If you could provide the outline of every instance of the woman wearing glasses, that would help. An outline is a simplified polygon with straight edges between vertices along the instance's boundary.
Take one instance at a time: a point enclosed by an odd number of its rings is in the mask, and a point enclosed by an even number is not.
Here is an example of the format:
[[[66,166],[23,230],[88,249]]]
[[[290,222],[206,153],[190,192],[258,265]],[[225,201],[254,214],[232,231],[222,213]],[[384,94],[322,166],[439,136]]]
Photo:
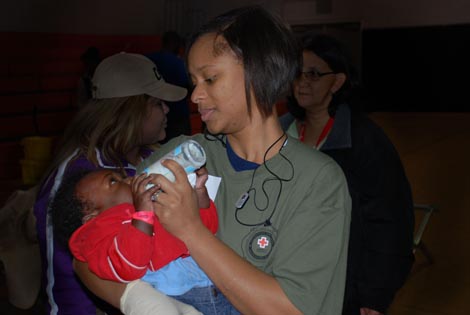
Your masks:
[[[314,147],[332,157],[342,168],[346,176],[353,204],[348,257],[347,279],[343,314],[375,315],[384,313],[391,303],[397,290],[403,285],[414,260],[412,252],[414,219],[413,215],[411,190],[399,157],[392,143],[378,126],[357,109],[361,104],[357,93],[359,85],[356,74],[339,42],[329,36],[308,34],[301,39],[301,46],[303,50],[303,64],[301,73],[293,84],[293,94],[288,103],[290,113],[281,118],[281,122],[289,135],[297,138],[309,146]]]

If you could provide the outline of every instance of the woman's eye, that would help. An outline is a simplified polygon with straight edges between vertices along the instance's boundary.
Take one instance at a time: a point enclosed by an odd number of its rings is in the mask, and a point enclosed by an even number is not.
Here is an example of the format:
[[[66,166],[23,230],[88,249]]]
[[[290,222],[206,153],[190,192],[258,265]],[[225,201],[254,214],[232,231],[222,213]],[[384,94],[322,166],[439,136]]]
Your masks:
[[[217,76],[211,76],[213,77],[206,78],[205,81],[206,83],[211,84],[215,81],[216,77]]]
[[[110,184],[113,185],[117,183],[117,179],[113,178],[110,179]]]
[[[159,110],[163,110],[164,106],[165,103],[163,101],[161,102],[156,106]]]
[[[163,106],[163,102],[164,103],[162,100],[154,98],[154,99],[151,100],[150,104],[154,106],[159,107]]]

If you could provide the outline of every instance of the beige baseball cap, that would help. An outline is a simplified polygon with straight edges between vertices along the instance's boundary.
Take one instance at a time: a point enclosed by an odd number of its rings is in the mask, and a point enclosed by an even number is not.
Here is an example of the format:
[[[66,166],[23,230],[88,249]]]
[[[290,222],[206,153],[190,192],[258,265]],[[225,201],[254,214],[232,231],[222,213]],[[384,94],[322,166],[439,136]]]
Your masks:
[[[184,98],[187,94],[187,89],[182,87],[166,83],[163,78],[158,72],[156,65],[148,58],[142,55],[122,52],[106,58],[98,65],[92,78],[93,88],[93,98],[98,99],[124,97],[146,94],[155,97],[164,101],[178,101]]]

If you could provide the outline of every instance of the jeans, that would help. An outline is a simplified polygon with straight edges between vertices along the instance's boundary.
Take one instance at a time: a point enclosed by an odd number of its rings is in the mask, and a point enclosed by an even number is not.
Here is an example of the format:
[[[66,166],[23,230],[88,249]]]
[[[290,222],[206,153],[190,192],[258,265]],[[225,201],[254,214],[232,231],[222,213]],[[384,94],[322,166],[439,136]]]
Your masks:
[[[235,309],[222,293],[214,286],[210,286],[206,287],[197,287],[192,289],[184,294],[172,297],[180,301],[191,305],[201,312],[205,315],[240,315],[241,313]]]

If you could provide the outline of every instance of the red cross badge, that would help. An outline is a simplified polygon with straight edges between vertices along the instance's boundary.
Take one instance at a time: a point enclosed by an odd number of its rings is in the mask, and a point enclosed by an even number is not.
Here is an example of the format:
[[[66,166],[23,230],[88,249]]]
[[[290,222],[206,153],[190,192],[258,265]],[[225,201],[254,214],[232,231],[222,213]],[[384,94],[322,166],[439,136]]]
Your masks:
[[[269,247],[269,239],[268,241],[267,237],[263,236],[259,238],[258,237],[257,243],[259,247],[263,249],[267,247],[268,245]]]
[[[246,235],[244,239],[244,243],[243,247],[244,255],[252,260],[266,260],[270,255],[276,245],[277,233],[276,229],[272,226],[259,226],[254,228]]]

